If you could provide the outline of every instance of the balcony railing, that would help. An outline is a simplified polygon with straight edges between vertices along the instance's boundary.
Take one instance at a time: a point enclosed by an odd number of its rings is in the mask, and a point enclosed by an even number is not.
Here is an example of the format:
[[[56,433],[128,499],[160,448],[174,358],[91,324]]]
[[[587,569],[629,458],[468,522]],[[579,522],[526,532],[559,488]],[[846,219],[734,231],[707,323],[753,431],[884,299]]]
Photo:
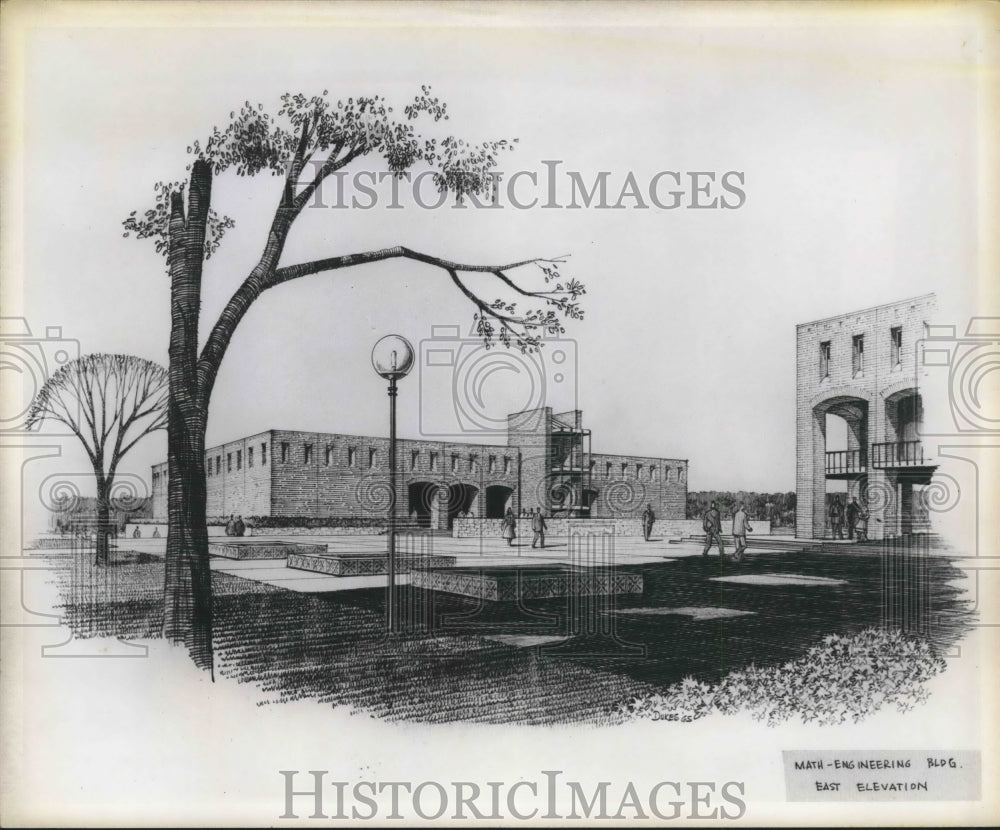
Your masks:
[[[905,441],[878,443],[872,444],[871,448],[872,468],[882,468],[924,466],[927,462],[925,458],[922,443],[918,440]]]
[[[825,463],[826,467],[825,471],[827,475],[834,475],[862,473],[867,471],[867,460],[865,451],[861,449],[854,450],[832,451],[826,453]]]

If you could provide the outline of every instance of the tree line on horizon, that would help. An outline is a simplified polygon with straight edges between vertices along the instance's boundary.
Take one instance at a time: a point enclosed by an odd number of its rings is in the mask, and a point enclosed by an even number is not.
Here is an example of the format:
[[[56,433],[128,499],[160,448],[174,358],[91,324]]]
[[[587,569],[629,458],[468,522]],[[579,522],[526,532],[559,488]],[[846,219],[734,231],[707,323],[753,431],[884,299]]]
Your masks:
[[[764,493],[752,491],[727,491],[705,490],[705,491],[688,491],[686,505],[686,516],[691,519],[702,518],[709,508],[711,502],[715,501],[722,516],[731,516],[735,511],[738,504],[742,503],[751,518],[771,521],[772,526],[786,526],[795,525],[796,495],[794,491],[784,492]]]
[[[69,532],[75,526],[98,524],[98,498],[94,496],[81,496],[73,499],[72,504],[63,509],[50,509],[50,529],[57,533]],[[109,509],[109,524],[119,533],[124,532],[125,524],[140,519],[151,519],[153,515],[152,497],[142,497],[130,502],[128,508],[112,505]]]

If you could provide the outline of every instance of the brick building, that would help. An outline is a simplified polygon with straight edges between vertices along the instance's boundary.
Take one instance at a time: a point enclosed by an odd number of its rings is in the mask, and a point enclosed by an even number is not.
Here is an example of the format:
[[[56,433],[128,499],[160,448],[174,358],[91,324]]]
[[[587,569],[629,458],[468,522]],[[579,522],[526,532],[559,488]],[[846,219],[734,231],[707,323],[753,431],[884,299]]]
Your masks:
[[[925,512],[920,494],[933,475],[936,464],[918,438],[924,405],[917,387],[917,351],[935,307],[935,296],[931,294],[797,325],[797,497],[796,536],[802,538],[830,537],[829,502],[836,492],[846,504],[854,496],[870,510],[868,537],[877,538],[913,532],[923,528]]]
[[[426,526],[447,529],[458,514],[499,519],[509,506],[516,512],[537,508],[553,517],[638,517],[649,502],[660,519],[684,519],[687,487],[687,460],[591,453],[589,430],[583,428],[581,411],[553,414],[549,407],[508,415],[507,443],[494,445],[401,439],[397,441],[397,501],[399,514]],[[389,501],[388,438],[293,431],[270,430],[205,450],[208,516],[363,517],[384,518]],[[165,520],[167,511],[167,462],[152,466],[153,518]]]

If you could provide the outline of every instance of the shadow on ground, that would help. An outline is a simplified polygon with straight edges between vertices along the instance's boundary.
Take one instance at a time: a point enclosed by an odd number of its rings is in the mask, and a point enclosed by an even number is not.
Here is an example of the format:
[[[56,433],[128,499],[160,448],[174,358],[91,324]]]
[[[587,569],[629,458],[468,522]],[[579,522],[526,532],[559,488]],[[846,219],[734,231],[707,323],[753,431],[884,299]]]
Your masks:
[[[761,667],[797,659],[829,633],[853,633],[871,627],[910,627],[944,654],[971,622],[970,602],[962,597],[961,572],[941,553],[921,558],[919,572],[889,567],[879,555],[803,553],[759,554],[736,566],[712,556],[621,568],[643,576],[644,594],[586,600],[553,599],[495,603],[407,588],[400,590],[404,633],[390,637],[384,631],[385,590],[373,589],[322,594],[294,593],[214,571],[216,664],[219,676],[256,686],[267,703],[306,698],[348,707],[375,717],[433,722],[462,721],[505,723],[610,722],[623,699],[655,693],[688,676],[711,683],[752,662]],[[120,551],[111,566],[97,569],[85,554],[63,558],[59,576],[67,624],[80,636],[113,635],[132,640],[158,637],[162,616],[163,559]],[[728,576],[769,577],[741,582],[717,581]]]

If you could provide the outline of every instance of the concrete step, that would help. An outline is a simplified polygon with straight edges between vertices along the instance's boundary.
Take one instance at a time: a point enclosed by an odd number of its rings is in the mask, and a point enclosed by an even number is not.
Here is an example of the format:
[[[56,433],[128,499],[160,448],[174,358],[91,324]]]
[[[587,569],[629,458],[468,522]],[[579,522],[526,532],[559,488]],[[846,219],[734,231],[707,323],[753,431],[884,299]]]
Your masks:
[[[747,535],[747,547],[797,551],[802,550],[814,550],[821,547],[822,542],[809,540],[773,539],[765,537],[755,537],[751,534]],[[683,538],[682,542],[697,544],[704,544],[706,539],[704,534],[690,535]],[[730,534],[722,534],[722,539],[724,546],[735,546],[735,538]]]

